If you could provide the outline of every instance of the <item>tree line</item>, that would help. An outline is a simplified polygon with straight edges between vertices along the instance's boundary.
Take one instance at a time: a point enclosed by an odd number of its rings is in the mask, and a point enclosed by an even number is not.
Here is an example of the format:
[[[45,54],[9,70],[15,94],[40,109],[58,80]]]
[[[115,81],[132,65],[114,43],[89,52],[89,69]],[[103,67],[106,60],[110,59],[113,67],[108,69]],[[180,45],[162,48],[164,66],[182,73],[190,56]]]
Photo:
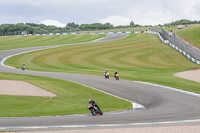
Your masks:
[[[60,33],[73,32],[86,31],[103,30],[111,29],[116,28],[122,28],[137,27],[135,26],[139,27],[141,25],[135,25],[133,21],[131,21],[130,25],[124,26],[113,26],[112,24],[108,23],[102,24],[102,23],[84,24],[78,25],[80,24],[75,24],[74,22],[70,23],[67,23],[65,27],[48,26],[44,24],[27,23],[9,24],[1,24],[0,27],[0,36],[9,35],[13,35],[30,34],[37,34],[54,33]]]
[[[164,24],[164,26],[169,26],[173,25],[171,26],[181,25],[185,25],[196,24],[200,24],[200,19],[199,21],[195,20],[193,21],[185,19],[180,19],[182,20],[178,20],[174,22]]]
[[[1,24],[0,27],[0,36],[11,35],[31,34],[36,34],[55,33],[65,33],[70,32],[89,31],[101,30],[114,29],[128,28],[135,27],[141,27],[141,25],[136,24],[132,21],[131,20],[130,25],[122,26],[113,26],[112,24],[108,23],[103,24],[101,23],[86,24],[82,24],[80,25],[73,22],[71,23],[67,23],[65,27],[48,26],[44,24],[27,23],[9,24]],[[178,20],[174,22],[164,24],[164,26],[179,25],[198,24],[200,24],[200,21],[194,21],[183,19],[182,20]],[[153,27],[150,25],[146,25],[148,26],[143,26],[146,27]],[[159,25],[157,26],[161,26],[163,25]]]

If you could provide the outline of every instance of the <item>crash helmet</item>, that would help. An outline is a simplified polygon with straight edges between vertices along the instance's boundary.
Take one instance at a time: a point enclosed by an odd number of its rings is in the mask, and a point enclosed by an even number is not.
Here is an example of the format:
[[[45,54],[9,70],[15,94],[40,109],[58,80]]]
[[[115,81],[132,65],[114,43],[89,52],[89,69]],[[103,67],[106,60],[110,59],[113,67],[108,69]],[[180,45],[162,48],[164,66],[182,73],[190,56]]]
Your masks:
[[[89,102],[92,102],[94,100],[90,99],[89,98]]]

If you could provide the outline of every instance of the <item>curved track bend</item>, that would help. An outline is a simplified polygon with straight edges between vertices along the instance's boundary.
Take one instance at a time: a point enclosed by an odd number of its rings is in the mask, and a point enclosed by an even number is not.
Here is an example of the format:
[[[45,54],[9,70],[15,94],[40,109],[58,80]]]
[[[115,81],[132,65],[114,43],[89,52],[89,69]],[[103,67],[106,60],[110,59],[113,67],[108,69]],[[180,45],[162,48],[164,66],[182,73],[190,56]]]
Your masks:
[[[97,89],[129,100],[141,104],[146,107],[146,109],[137,111],[131,111],[124,113],[117,114],[117,113],[110,114],[106,114],[101,117],[93,117],[89,115],[85,115],[59,116],[37,117],[24,117],[20,118],[16,117],[6,118],[0,118],[0,127],[20,127],[43,126],[47,126],[70,125],[93,125],[118,124],[139,123],[143,123],[162,122],[171,121],[192,120],[200,118],[200,99],[198,96],[194,96],[167,89],[159,86],[132,81],[126,80],[115,81],[114,79],[106,80],[102,77],[98,76],[77,74],[62,73],[50,72],[32,71],[28,70],[23,71],[16,69],[11,69],[0,65],[0,71],[3,72],[15,73],[33,75],[43,76],[72,81],[92,87]],[[39,49],[44,48],[50,48],[64,45],[56,45],[58,46],[53,46],[37,47],[17,49],[2,51],[0,51],[0,60],[10,55],[16,54],[21,52]],[[98,42],[109,41],[126,37],[128,34],[111,34],[106,37],[97,41],[92,42]]]

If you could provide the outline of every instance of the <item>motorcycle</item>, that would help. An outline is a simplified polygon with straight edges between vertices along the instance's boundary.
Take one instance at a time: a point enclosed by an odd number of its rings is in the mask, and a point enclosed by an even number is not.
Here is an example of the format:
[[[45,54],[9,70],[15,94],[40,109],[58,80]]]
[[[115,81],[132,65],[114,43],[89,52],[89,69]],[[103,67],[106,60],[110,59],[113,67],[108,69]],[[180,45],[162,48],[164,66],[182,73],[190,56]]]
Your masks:
[[[22,68],[22,70],[25,70],[25,65],[23,65]]]
[[[107,72],[105,73],[104,74],[105,78],[108,78],[109,80],[109,73]]]
[[[88,108],[93,116],[95,116],[97,114],[103,115],[103,111],[97,106],[99,105],[93,105],[92,103],[90,104],[89,104]]]
[[[116,74],[115,77],[116,80],[119,80],[119,74]]]

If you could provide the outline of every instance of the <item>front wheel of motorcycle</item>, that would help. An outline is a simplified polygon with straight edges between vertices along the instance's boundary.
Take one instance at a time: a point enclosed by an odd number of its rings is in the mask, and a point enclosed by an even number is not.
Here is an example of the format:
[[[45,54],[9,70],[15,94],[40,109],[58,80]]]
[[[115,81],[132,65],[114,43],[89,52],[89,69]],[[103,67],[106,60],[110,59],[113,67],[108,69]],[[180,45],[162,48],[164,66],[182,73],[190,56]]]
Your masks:
[[[95,116],[96,114],[95,110],[94,109],[90,109],[92,115]]]

